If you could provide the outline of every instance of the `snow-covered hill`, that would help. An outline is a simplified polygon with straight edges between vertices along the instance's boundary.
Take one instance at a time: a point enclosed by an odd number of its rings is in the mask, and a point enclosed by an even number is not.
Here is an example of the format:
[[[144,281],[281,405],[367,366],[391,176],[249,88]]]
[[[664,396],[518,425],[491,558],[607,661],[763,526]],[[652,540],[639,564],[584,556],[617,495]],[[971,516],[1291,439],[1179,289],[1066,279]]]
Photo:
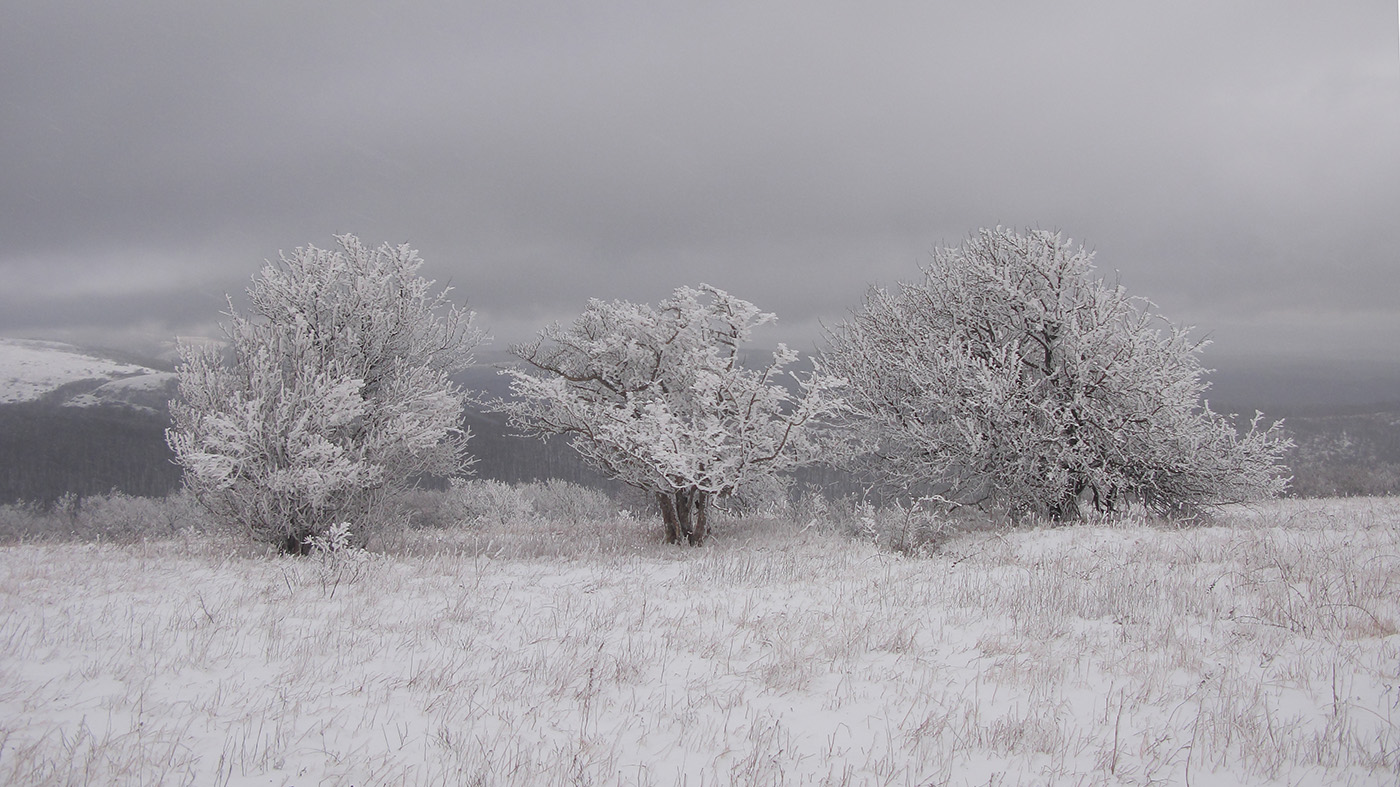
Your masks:
[[[28,340],[0,339],[0,404],[39,400],[54,396],[73,406],[122,405],[147,409],[160,409],[173,391],[174,375],[145,365],[117,360],[97,352],[58,342]]]
[[[84,407],[116,405],[161,412],[176,394],[177,376],[171,372],[153,371],[145,374],[113,380],[99,386],[88,393],[80,394],[66,401],[64,405]]]

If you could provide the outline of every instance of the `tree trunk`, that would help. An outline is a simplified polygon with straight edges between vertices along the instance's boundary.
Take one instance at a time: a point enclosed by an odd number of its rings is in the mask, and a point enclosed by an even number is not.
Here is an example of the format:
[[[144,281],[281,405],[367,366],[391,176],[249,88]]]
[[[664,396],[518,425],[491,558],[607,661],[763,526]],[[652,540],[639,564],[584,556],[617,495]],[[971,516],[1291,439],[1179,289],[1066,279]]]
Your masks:
[[[311,554],[312,549],[310,545],[306,542],[304,537],[299,537],[292,533],[290,533],[285,536],[281,545],[282,549],[285,554],[300,556],[305,556]]]
[[[678,519],[677,510],[674,498],[669,493],[657,492],[656,497],[663,521],[666,535],[666,543],[671,544],[679,543],[681,536],[681,531]]]
[[[675,491],[671,493],[658,492],[656,497],[665,528],[667,543],[682,543],[682,539],[692,545],[697,546],[703,544],[708,534],[708,518],[709,498],[708,493],[692,487]]]
[[[708,518],[709,498],[708,493],[702,490],[695,490],[693,495],[694,511],[693,529],[688,534],[691,546],[699,546],[703,544],[708,534]]]
[[[688,541],[692,539],[693,525],[693,492],[690,488],[674,491],[674,497],[679,529],[679,535],[685,537]]]

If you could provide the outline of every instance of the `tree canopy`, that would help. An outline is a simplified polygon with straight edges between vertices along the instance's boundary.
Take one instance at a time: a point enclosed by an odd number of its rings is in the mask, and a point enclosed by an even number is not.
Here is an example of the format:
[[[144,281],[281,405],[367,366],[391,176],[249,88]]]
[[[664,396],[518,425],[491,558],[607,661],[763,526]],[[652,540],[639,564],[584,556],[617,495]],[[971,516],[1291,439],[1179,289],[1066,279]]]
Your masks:
[[[835,403],[830,382],[815,376],[801,380],[794,391],[777,380],[798,355],[781,345],[768,362],[752,369],[744,365],[742,351],[754,328],[777,318],[713,286],[681,287],[658,306],[594,299],[571,326],[550,325],[533,342],[510,348],[525,366],[511,370],[513,400],[499,404],[515,426],[534,436],[566,435],[580,455],[603,472],[630,485],[656,494],[670,540],[702,543],[707,533],[706,515],[711,498],[731,495],[756,478],[766,477],[811,459],[806,429],[812,420],[832,412]]]
[[[170,404],[173,422],[166,439],[185,471],[184,482],[213,514],[298,551],[305,539],[348,519],[362,529],[392,517],[398,498],[423,475],[458,475],[468,463],[461,420],[466,394],[448,379],[449,373],[468,364],[482,335],[472,327],[472,314],[455,307],[418,272],[423,262],[408,245],[367,248],[353,235],[342,235],[335,251],[308,246],[265,266],[248,291],[250,315],[239,314],[230,298],[226,348],[191,343],[182,347],[178,399]]]
[[[901,489],[942,496],[950,502],[1002,506],[1014,515],[1072,516],[1083,499],[1105,512],[1135,499],[1155,511],[1177,511],[1194,506],[1260,499],[1280,493],[1287,483],[1279,461],[1289,445],[1276,424],[1262,429],[1258,416],[1242,435],[1229,417],[1213,412],[1202,399],[1207,386],[1199,357],[1204,344],[1157,315],[1152,304],[1094,276],[1093,255],[1057,233],[999,228],[977,232],[958,247],[937,249],[919,280],[892,290],[871,288],[863,306],[829,332],[822,365],[849,382],[846,453],[852,464]]]

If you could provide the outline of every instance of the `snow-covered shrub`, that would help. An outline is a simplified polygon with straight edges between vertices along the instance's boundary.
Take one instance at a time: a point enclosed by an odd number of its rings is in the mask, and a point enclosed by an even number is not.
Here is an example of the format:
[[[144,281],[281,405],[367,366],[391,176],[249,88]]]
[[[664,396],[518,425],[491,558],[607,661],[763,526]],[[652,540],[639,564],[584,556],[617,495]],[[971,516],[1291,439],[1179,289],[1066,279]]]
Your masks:
[[[333,598],[336,591],[341,584],[352,584],[364,578],[370,570],[373,558],[366,550],[354,545],[355,537],[349,521],[330,525],[319,534],[307,536],[302,543],[314,562],[316,579],[329,598]]]
[[[192,509],[188,495],[177,494],[164,498],[136,497],[115,490],[104,495],[93,495],[82,498],[75,517],[77,532],[87,537],[123,541],[169,537],[184,528],[195,525],[198,518]]]
[[[882,548],[914,556],[927,556],[933,554],[944,541],[956,531],[955,523],[950,520],[944,507],[931,500],[915,500],[907,504],[896,502],[878,508],[869,504],[860,505],[856,510],[855,534],[860,538],[868,540]]]
[[[840,524],[843,520],[839,513],[841,506],[835,504],[820,487],[805,485],[794,493],[791,499],[791,516],[794,521],[804,524],[811,522],[826,522],[830,524]],[[844,521],[850,521],[848,516]]]
[[[467,396],[447,375],[467,365],[482,335],[471,326],[472,314],[450,305],[446,290],[432,294],[433,283],[417,275],[423,262],[409,246],[366,248],[355,236],[343,235],[335,252],[308,246],[265,267],[248,290],[251,315],[240,315],[229,300],[228,355],[206,345],[184,345],[179,369],[179,398],[171,404],[173,424],[166,437],[184,471],[185,485],[211,514],[297,553],[305,550],[305,539],[343,520],[380,523],[396,520],[400,496],[423,475],[457,475],[468,464],[460,415]]]
[[[538,517],[549,522],[570,525],[577,525],[588,522],[599,522],[610,521],[619,515],[619,505],[603,490],[584,486],[559,479],[550,479],[542,482],[534,482],[522,486],[519,490]]]
[[[401,500],[401,509],[406,529],[417,531],[457,526],[460,522],[450,515],[443,507],[447,494],[447,490],[421,486],[406,491]],[[381,532],[378,536],[387,535]]]
[[[41,505],[34,501],[22,501],[0,505],[0,543],[8,544],[37,538],[45,535],[47,518]]]
[[[830,331],[822,362],[827,371],[847,379],[846,399],[852,413],[845,447],[852,464],[904,493],[942,495],[957,502],[996,505],[1016,516],[1072,517],[1082,502],[1109,513],[1136,499],[1155,512],[1172,513],[1196,506],[1258,500],[1280,494],[1287,482],[1280,460],[1290,444],[1277,425],[1264,427],[1257,418],[1243,435],[1201,400],[1207,386],[1198,356],[1205,344],[1156,315],[1152,304],[1094,276],[1091,253],[1052,232],[1021,233],[999,228],[981,231],[959,247],[938,249],[920,280],[892,292],[872,287],[861,310]]]
[[[69,490],[57,498],[48,508],[49,513],[56,519],[65,522],[72,528],[77,529],[79,516],[82,508],[83,497]]]
[[[489,523],[503,525],[528,522],[534,518],[535,509],[522,490],[504,482],[488,479],[458,479],[452,480],[443,500],[441,508],[444,517],[453,522],[467,524]]]
[[[586,310],[567,328],[555,323],[542,331],[536,341],[510,348],[525,367],[509,370],[513,400],[496,403],[514,426],[536,436],[567,435],[582,457],[605,474],[652,494],[663,517],[667,541],[700,544],[706,539],[710,498],[731,496],[756,480],[812,459],[805,427],[836,409],[835,380],[814,374],[799,381],[797,394],[775,381],[798,356],[781,344],[769,362],[752,369],[741,364],[741,352],[754,328],[777,319],[748,302],[704,284],[699,289],[680,287],[658,307],[627,302],[591,300]]]
[[[793,502],[791,498],[790,481],[786,476],[771,475],[755,479],[744,488],[731,496],[724,507],[731,515],[772,519],[789,519],[793,513]]]
[[[351,549],[352,539],[351,527],[347,521],[339,524],[332,525],[320,534],[307,536],[303,542],[308,548],[311,554],[321,555],[346,551]]]
[[[0,507],[0,543],[34,540],[71,540],[128,542],[169,537],[188,530],[206,530],[206,524],[200,510],[187,493],[179,492],[160,498],[135,496],[114,490],[105,494],[82,496],[66,494],[50,505],[22,501]]]

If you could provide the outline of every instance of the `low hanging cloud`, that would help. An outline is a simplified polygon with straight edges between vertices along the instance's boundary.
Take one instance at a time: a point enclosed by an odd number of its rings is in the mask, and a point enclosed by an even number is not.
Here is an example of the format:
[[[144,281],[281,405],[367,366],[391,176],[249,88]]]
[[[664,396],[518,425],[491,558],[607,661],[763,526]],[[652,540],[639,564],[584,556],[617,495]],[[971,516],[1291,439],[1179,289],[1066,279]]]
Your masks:
[[[927,251],[993,224],[1056,228],[1098,250],[1099,267],[1176,318],[1211,332],[1221,355],[1349,355],[1388,364],[1400,360],[1393,217],[1400,214],[1400,73],[1394,10],[1382,4],[1237,3],[893,4],[859,8],[840,3],[559,5],[547,3],[338,4],[333,11],[258,2],[208,6],[169,2],[91,4],[18,0],[0,31],[0,215],[0,335],[49,335],[81,324],[108,333],[202,330],[266,259],[302,244],[330,245],[338,231],[418,247],[431,277],[452,284],[504,344],[579,311],[587,297],[657,300],[677,285],[710,282],[780,314],[779,338],[806,345],[861,298],[865,285],[914,278]]]

